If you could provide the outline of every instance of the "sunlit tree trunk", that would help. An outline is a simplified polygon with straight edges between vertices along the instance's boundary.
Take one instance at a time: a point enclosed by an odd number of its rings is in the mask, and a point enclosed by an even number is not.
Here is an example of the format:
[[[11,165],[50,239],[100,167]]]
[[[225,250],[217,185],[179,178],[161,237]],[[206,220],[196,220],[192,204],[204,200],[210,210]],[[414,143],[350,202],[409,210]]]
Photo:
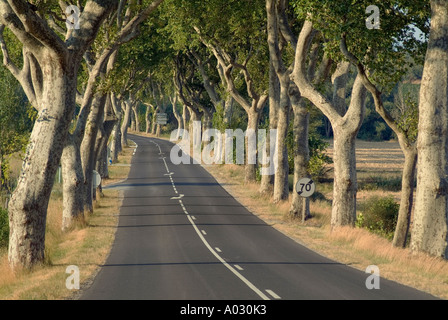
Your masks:
[[[416,199],[411,240],[411,249],[415,251],[422,251],[437,256],[447,258],[448,254],[447,236],[448,228],[448,183],[447,179],[448,173],[448,111],[448,0],[431,0],[431,20],[430,35],[423,73],[420,91],[418,135],[417,150],[418,148],[417,182]]]

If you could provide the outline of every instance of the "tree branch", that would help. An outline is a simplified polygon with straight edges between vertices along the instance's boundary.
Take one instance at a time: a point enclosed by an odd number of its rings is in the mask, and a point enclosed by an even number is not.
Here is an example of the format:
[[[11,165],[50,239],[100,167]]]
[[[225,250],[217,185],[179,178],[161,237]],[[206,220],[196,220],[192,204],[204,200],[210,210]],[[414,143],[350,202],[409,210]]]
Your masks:
[[[288,20],[286,13],[286,0],[279,0],[278,8],[278,12],[279,14],[278,19],[279,29],[282,35],[291,45],[294,50],[296,50],[297,46],[297,38],[291,29],[289,25]]]
[[[6,0],[0,0],[0,22],[10,29],[13,33],[23,45],[33,49],[37,55],[40,49],[44,47],[41,42],[40,42],[26,31],[22,23],[10,6]]]
[[[53,50],[59,54],[63,55],[67,54],[67,50],[63,42],[57,35],[48,25],[45,20],[39,17],[29,6],[28,2],[21,0],[8,0],[8,4],[15,13],[20,20],[23,26],[25,31],[31,35],[45,46]]]
[[[308,78],[307,75],[306,61],[307,55],[316,32],[313,28],[311,20],[305,20],[305,21],[298,39],[295,58],[295,63],[293,72],[291,76],[293,80],[299,89],[303,97],[307,98],[327,116],[332,122],[341,117],[336,111],[331,102],[314,87]]]
[[[404,134],[399,128],[396,121],[388,111],[384,108],[383,101],[381,96],[382,94],[374,84],[370,80],[368,76],[365,68],[363,64],[359,60],[359,59],[350,52],[347,47],[346,40],[346,36],[347,35],[343,34],[341,39],[340,46],[341,51],[350,62],[357,67],[358,72],[361,78],[364,85],[373,97],[376,111],[378,112],[388,125],[397,135]]]

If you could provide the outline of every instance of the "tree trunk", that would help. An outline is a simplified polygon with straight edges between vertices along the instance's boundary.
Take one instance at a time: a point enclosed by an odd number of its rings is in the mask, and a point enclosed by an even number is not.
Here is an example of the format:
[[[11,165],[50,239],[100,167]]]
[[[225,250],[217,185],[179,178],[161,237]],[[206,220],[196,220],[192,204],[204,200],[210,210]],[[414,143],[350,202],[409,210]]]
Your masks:
[[[177,127],[177,134],[176,139],[178,140],[180,139],[181,131],[182,130],[184,129],[184,125],[183,121],[182,116],[177,109],[176,105],[178,100],[176,95],[172,100],[173,113],[175,117],[178,124]]]
[[[134,108],[134,105],[131,110],[131,122],[130,129],[135,132],[137,131],[136,126],[136,116]]]
[[[414,182],[416,170],[417,158],[417,149],[413,146],[408,149],[402,149],[404,153],[405,159],[402,175],[402,179],[401,196],[400,207],[395,231],[393,241],[393,246],[398,247],[406,247],[406,245],[411,219],[411,215],[413,203],[414,187]]]
[[[61,161],[61,165],[63,181],[63,202],[62,225],[62,231],[68,230],[76,221],[82,221],[84,218],[84,178],[81,159],[80,149],[75,140],[75,138],[70,133],[67,139],[66,144],[63,150]]]
[[[334,175],[333,198],[331,224],[332,227],[345,226],[345,225],[354,226],[356,219],[356,203],[357,185],[356,168],[355,145],[355,140],[357,132],[347,132],[343,127],[337,126],[333,126],[334,136]]]
[[[301,218],[304,222],[310,215],[309,198],[302,197],[297,193],[296,186],[297,183],[301,178],[310,177],[307,169],[309,160],[308,128],[309,122],[309,114],[305,102],[300,98],[297,99],[291,95],[291,100],[294,113],[293,129],[294,143],[294,177],[292,197],[289,213],[293,218]]]
[[[84,194],[85,202],[85,210],[88,212],[93,212],[93,200],[92,189],[93,171],[95,168],[95,143],[97,139],[97,135],[100,121],[102,121],[104,113],[104,108],[106,101],[107,95],[102,93],[96,93],[92,106],[81,147],[81,156],[84,174],[85,184]]]
[[[152,116],[152,123],[151,134],[155,135],[156,134],[157,126],[157,114],[159,110],[159,107],[155,107],[154,110],[154,112]]]
[[[42,95],[39,101],[40,111],[31,134],[17,187],[11,199],[9,207],[9,223],[10,227],[9,250],[9,263],[13,269],[18,266],[29,268],[44,261],[46,219],[48,203],[54,181],[54,178],[60,162],[68,131],[74,113],[77,81],[77,63],[63,65],[60,59],[51,54],[42,59],[41,68],[43,80]]]
[[[367,91],[362,82],[359,73],[353,85],[351,100],[349,108],[343,117],[337,117],[333,119],[332,124],[334,135],[334,178],[333,197],[331,227],[335,227],[348,225],[353,227],[356,220],[356,204],[357,184],[355,143],[356,137],[361,126],[364,117],[365,101]]]
[[[277,1],[267,0],[266,3],[267,23],[268,43],[270,58],[270,64],[275,71],[280,85],[280,94],[274,97],[278,100],[277,137],[277,167],[275,171],[274,184],[273,201],[276,202],[288,199],[289,195],[289,185],[288,181],[289,171],[287,143],[286,144],[289,127],[289,115],[291,108],[291,102],[289,97],[290,77],[290,73],[285,66],[283,62],[282,55],[279,25],[279,19],[280,11],[284,11],[284,5]],[[277,85],[273,82],[273,86]]]
[[[256,144],[256,140],[258,131],[258,127],[260,115],[260,113],[256,111],[256,108],[251,108],[248,113],[248,121],[245,140],[246,148],[246,155],[245,176],[245,182],[256,182],[256,170],[257,166],[256,161],[256,150],[257,152]],[[251,139],[255,140],[255,145],[249,141]],[[252,134],[255,135],[251,138],[248,136]],[[255,148],[251,148],[252,145]]]
[[[448,120],[448,0],[431,0],[431,7],[432,15],[431,20],[430,35],[420,90],[418,137],[417,147],[418,153],[416,203],[415,207],[411,240],[411,249],[415,251],[422,251],[438,257],[448,258],[447,234],[448,226],[448,184],[447,180],[448,170],[448,132],[447,128]]]
[[[123,122],[121,126],[121,143],[122,147],[126,147],[128,146],[127,139],[127,132],[130,120],[131,112],[131,103],[128,101],[124,101],[125,108],[125,112]]]
[[[183,109],[182,116],[183,126],[184,130],[185,130],[189,129],[190,113],[188,107],[185,105],[183,105]]]
[[[121,150],[121,131],[120,129],[123,112],[121,105],[121,101],[116,98],[115,94],[111,91],[110,96],[112,106],[116,119],[112,133],[110,152],[110,155],[113,163],[116,163],[118,160],[118,155]]]
[[[113,132],[112,132],[111,153],[112,162],[115,163],[118,161],[118,155],[122,148],[121,147],[121,132],[120,127],[122,115],[122,113],[119,113],[118,118],[114,126]]]
[[[109,178],[108,163],[108,142],[111,135],[113,129],[117,121],[115,120],[108,120],[103,122],[103,135],[101,139],[98,147],[98,151],[96,159],[96,170],[102,178]]]
[[[140,121],[138,115],[138,103],[135,103],[132,109],[133,111],[135,127],[133,130],[137,132],[140,132]]]
[[[234,102],[233,98],[229,95],[223,102],[224,106],[223,115],[223,120],[224,122],[225,128],[230,128]]]
[[[146,105],[146,109],[145,116],[146,126],[145,133],[150,133],[151,131],[151,105]]]
[[[288,199],[289,195],[289,165],[288,161],[287,138],[289,127],[290,100],[288,95],[289,85],[289,77],[288,75],[287,84],[281,81],[280,103],[280,107],[278,111],[277,134],[277,166],[274,179],[274,188],[273,199],[274,203],[277,202]]]
[[[280,97],[280,83],[277,75],[271,61],[269,71],[269,129],[273,130],[277,130],[277,120],[279,107]],[[261,180],[259,192],[262,193],[271,193],[273,190],[274,178],[274,174],[267,174],[261,176]],[[271,140],[267,139],[266,144],[267,156],[270,157],[270,141]],[[269,167],[270,165],[272,169],[272,164],[270,162]],[[262,166],[267,167],[267,164]]]

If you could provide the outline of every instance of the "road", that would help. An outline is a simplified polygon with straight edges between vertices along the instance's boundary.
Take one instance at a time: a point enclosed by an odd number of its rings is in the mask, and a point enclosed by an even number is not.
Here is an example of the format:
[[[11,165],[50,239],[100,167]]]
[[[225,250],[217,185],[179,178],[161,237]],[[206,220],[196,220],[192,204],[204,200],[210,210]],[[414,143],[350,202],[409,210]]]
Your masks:
[[[366,280],[369,275],[353,268],[330,260],[302,246],[267,224],[250,212],[238,202],[200,165],[186,164],[175,165],[170,162],[171,143],[160,139],[130,136],[138,144],[128,179],[114,187],[123,189],[124,195],[115,241],[106,262],[101,268],[92,285],[82,293],[81,299],[97,299],[118,300],[127,299],[174,300],[225,300],[368,299],[432,299],[430,295],[385,279],[380,278],[380,289],[366,289]]]

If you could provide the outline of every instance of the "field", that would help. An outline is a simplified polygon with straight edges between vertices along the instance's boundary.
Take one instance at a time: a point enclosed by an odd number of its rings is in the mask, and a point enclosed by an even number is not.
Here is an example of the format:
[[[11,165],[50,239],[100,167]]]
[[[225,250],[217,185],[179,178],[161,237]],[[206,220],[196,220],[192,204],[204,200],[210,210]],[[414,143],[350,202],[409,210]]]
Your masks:
[[[393,195],[397,202],[400,198],[402,166],[404,162],[404,156],[397,141],[371,142],[357,140],[356,145],[357,174],[358,180],[358,200],[363,200],[374,195],[380,196],[389,195]],[[326,153],[333,158],[333,145],[332,141],[327,141],[330,145]],[[330,171],[329,177],[332,176]],[[329,164],[329,168],[333,167]]]

